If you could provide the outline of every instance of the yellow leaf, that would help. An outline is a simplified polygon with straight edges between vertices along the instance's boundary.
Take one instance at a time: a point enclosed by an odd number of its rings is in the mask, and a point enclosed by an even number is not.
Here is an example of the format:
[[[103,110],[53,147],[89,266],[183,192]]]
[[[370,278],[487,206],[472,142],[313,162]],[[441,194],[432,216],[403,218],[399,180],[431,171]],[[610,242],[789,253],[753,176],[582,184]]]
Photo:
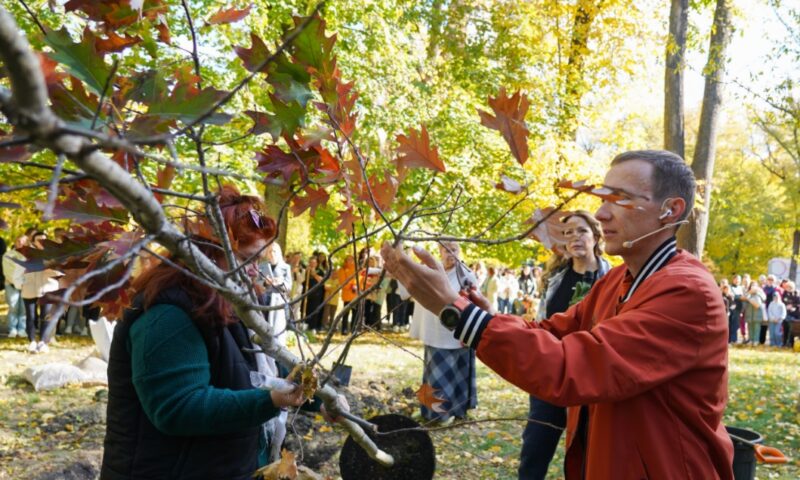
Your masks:
[[[331,432],[332,430],[330,426],[326,425],[322,425],[319,429],[319,432],[325,433],[326,432]]]

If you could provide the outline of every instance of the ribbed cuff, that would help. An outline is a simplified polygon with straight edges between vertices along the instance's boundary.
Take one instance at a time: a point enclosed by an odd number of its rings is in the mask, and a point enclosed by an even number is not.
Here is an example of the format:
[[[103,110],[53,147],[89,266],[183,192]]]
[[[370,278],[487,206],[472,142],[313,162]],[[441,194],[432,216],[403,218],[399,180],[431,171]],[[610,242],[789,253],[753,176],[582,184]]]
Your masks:
[[[460,320],[454,332],[454,337],[469,347],[475,349],[477,348],[481,336],[484,330],[493,316],[471,303],[462,311]]]

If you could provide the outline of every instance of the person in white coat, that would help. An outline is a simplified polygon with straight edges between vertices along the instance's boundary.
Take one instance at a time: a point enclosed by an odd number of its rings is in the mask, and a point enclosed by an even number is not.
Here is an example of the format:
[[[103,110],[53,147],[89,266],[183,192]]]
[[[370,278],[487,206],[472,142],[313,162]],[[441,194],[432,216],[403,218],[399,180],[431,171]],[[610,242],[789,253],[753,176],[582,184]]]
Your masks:
[[[772,300],[767,308],[767,314],[769,325],[770,346],[778,347],[782,346],[782,341],[781,326],[787,315],[787,309],[782,299],[781,293],[776,291],[773,295],[773,299]]]
[[[423,418],[429,421],[448,423],[454,418],[465,418],[468,410],[477,407],[477,392],[474,351],[464,346],[440,322],[438,312],[432,312],[417,305],[413,316],[409,335],[422,341],[424,345],[424,360],[423,383],[433,389],[435,397],[441,399],[441,403],[437,402],[430,408],[422,404],[421,411]],[[439,252],[450,283],[457,291],[462,288],[464,279],[474,286],[478,286],[477,278],[460,260],[460,246],[454,242],[441,242]],[[457,265],[461,262],[460,273]]]
[[[276,340],[282,345],[286,346],[287,319],[290,315],[289,303],[293,283],[292,278],[291,266],[284,261],[281,246],[273,241],[266,249],[266,261],[259,264],[259,268],[266,290],[260,301],[265,305],[284,307],[269,311],[268,320],[272,327]],[[275,363],[270,357],[267,362]]]

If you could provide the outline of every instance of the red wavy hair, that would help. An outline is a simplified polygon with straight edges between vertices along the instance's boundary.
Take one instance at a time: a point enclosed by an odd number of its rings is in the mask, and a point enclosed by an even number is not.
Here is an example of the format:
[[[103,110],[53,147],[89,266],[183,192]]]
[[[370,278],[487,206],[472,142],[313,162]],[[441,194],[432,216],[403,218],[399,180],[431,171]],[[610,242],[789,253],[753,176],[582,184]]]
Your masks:
[[[179,286],[189,297],[195,307],[192,312],[194,321],[203,327],[220,328],[237,321],[231,305],[214,289],[207,286],[164,262],[159,262],[138,275],[132,282],[133,292],[142,296],[144,310],[151,306],[159,294],[171,288]],[[274,220],[265,214],[266,209],[262,200],[256,196],[242,195],[234,185],[224,185],[218,193],[220,208],[234,249],[248,246],[259,240],[269,241],[276,235],[276,225]],[[203,253],[222,268],[227,268],[227,262],[221,247],[205,241],[196,245]],[[185,267],[184,263],[173,259],[175,263]]]

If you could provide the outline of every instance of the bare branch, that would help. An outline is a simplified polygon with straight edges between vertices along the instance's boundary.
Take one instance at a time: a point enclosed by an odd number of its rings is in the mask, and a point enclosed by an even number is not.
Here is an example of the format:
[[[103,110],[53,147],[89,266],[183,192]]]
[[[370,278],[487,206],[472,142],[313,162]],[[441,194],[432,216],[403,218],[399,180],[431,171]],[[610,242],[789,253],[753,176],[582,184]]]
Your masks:
[[[0,185],[0,193],[8,193],[18,191],[28,190],[35,189],[39,189],[50,185],[50,181],[45,181],[37,182],[25,185],[18,185],[12,186]],[[67,177],[61,179],[59,183],[70,183],[82,180],[88,178],[88,175],[79,175],[75,176]]]
[[[52,219],[54,206],[58,195],[58,187],[62,169],[65,158],[64,155],[58,155],[56,167],[54,168],[48,194],[47,202],[43,214],[43,218],[48,219]]]

